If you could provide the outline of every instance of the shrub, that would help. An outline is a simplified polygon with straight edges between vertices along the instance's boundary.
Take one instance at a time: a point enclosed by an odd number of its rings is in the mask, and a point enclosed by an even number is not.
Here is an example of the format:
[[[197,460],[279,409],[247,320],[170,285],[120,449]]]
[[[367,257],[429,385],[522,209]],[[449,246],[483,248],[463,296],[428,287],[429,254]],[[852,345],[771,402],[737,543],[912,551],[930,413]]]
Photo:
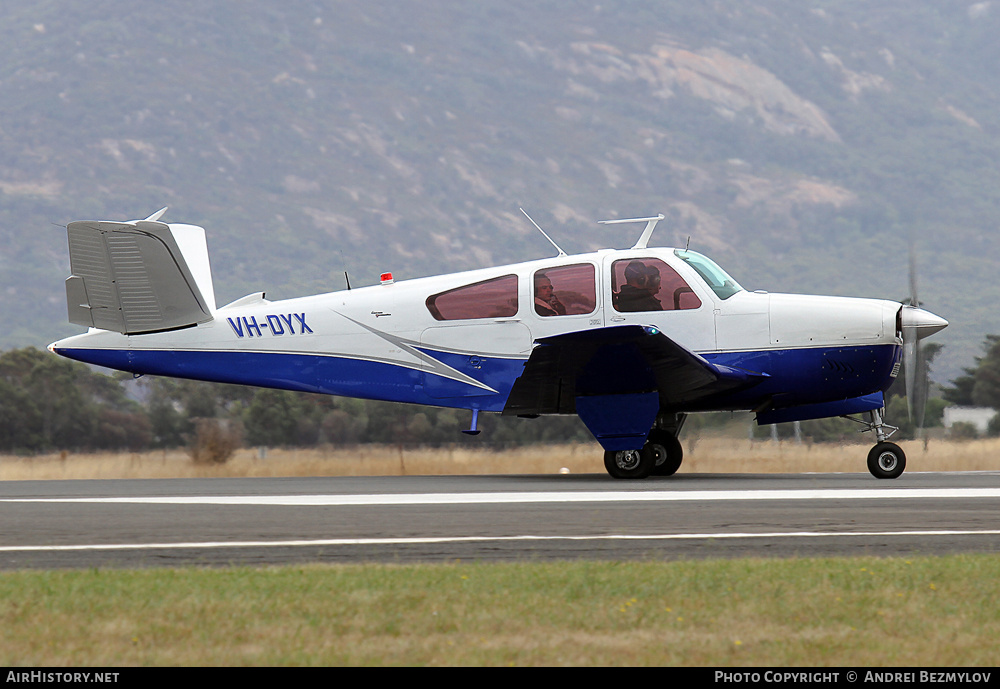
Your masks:
[[[195,427],[195,432],[187,450],[195,464],[213,465],[226,463],[242,443],[242,434],[239,426],[230,420],[213,418],[194,419]]]
[[[954,422],[949,431],[949,437],[953,440],[970,440],[978,438],[979,434],[977,428],[974,424],[967,422]]]

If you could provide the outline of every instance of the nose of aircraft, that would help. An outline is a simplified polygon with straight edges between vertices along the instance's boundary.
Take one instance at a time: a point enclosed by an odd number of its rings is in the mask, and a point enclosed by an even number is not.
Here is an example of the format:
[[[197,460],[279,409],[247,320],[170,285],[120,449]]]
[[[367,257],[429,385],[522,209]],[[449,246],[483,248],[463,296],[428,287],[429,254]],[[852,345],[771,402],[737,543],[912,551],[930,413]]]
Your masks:
[[[948,321],[926,310],[904,304],[901,316],[904,333],[915,333],[917,340],[922,339],[939,331],[948,326]]]

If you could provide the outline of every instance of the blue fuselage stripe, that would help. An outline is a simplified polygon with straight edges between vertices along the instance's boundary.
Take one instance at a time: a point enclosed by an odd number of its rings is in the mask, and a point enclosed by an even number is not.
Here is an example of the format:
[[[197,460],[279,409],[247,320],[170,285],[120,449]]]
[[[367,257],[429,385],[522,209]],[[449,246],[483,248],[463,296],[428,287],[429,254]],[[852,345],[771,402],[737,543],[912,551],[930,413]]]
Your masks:
[[[791,406],[849,399],[887,390],[894,380],[893,371],[901,356],[902,348],[894,343],[864,346],[825,347],[741,352],[707,353],[701,356],[712,363],[753,372],[764,373],[768,376],[751,388],[726,395],[724,404],[721,400],[712,400],[712,408],[752,409],[768,399],[776,407]]]
[[[461,408],[476,408],[488,411],[502,411],[513,381],[523,368],[523,360],[493,359],[491,381],[508,380],[493,393],[471,385],[433,375],[433,385],[425,384],[432,375],[424,370],[382,362],[316,354],[261,352],[250,352],[77,349],[59,349],[62,355],[92,364],[139,374],[158,375],[369,399]],[[502,375],[494,369],[506,363],[506,375]]]
[[[70,358],[105,367],[141,374],[159,375],[362,398],[440,406],[502,411],[514,382],[522,373],[526,359],[483,358],[474,354],[441,353],[424,347],[420,349],[454,370],[489,386],[494,392],[427,370],[382,362],[320,354],[257,352],[79,349],[60,348],[59,353]],[[701,354],[712,363],[768,375],[751,388],[714,397],[695,409],[750,409],[769,399],[776,406],[790,406],[846,399],[886,390],[893,380],[891,374],[902,350],[897,344]]]

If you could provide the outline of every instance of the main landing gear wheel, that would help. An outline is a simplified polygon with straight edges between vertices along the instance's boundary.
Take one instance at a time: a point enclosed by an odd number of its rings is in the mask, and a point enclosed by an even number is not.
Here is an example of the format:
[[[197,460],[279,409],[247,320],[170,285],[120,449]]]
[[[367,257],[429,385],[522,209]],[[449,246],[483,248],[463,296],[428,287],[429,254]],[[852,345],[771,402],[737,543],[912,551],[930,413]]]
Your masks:
[[[870,473],[878,479],[895,479],[904,472],[906,461],[905,454],[899,446],[891,442],[880,442],[871,449],[868,455],[867,463]]]
[[[681,465],[683,457],[683,449],[681,443],[675,435],[665,431],[654,430],[650,434],[647,442],[643,448],[643,452],[653,454],[655,463],[651,473],[657,476],[671,476],[678,470]]]
[[[627,450],[623,451],[606,451],[604,457],[605,467],[611,477],[618,479],[642,479],[649,476],[655,465],[655,456],[651,453],[638,450]]]

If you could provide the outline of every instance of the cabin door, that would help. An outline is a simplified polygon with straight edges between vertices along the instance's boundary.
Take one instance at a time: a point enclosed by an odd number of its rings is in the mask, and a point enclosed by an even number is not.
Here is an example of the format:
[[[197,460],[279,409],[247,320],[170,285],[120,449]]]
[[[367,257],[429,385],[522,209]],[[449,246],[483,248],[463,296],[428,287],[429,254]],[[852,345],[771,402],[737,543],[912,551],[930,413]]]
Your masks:
[[[597,265],[588,262],[562,265],[554,265],[537,270],[530,274],[526,286],[526,320],[530,323],[531,333],[535,340],[556,335],[602,327],[604,323],[604,314],[601,308],[599,270]]]
[[[702,295],[672,267],[662,259],[651,256],[638,256],[624,259],[607,256],[603,273],[607,276],[604,313],[606,326],[633,325],[655,326],[672,340],[692,351],[700,352],[716,350],[714,303],[708,295]]]

